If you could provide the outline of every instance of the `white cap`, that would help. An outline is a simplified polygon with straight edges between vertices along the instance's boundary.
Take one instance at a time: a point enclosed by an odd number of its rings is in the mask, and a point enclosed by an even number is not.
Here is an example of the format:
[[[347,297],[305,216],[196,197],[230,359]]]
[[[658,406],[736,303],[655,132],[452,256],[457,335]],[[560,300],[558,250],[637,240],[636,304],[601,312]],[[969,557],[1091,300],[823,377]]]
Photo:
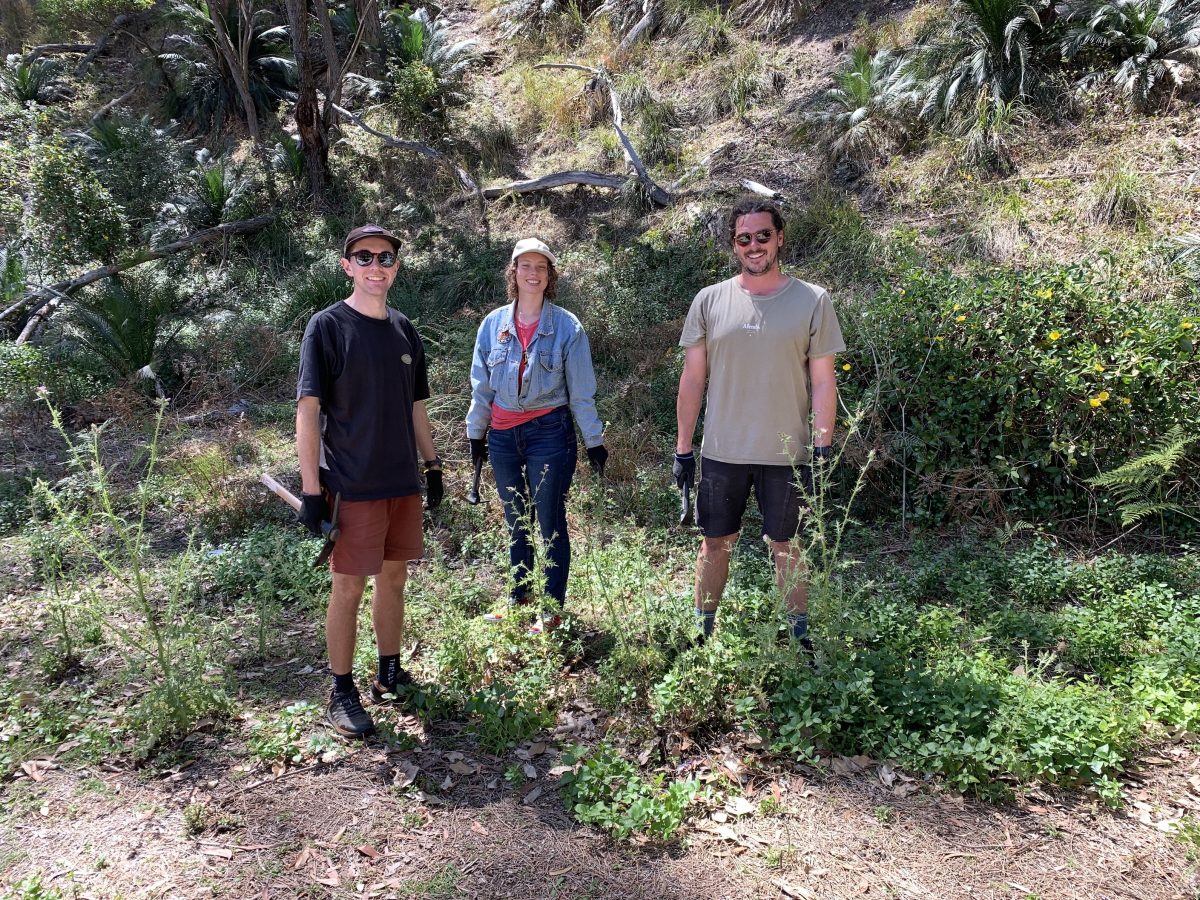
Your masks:
[[[557,266],[557,260],[555,256],[544,242],[536,238],[526,238],[517,242],[513,250],[511,258],[514,262],[521,254],[532,252],[540,254],[547,258],[553,265]]]

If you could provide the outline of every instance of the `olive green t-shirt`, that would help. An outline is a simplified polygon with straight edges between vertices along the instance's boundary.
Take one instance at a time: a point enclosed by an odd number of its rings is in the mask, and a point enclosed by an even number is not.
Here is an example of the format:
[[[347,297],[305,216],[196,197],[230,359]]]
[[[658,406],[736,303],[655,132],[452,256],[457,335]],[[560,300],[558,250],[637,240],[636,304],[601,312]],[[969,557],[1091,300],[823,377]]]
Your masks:
[[[740,287],[736,277],[701,290],[692,302],[679,343],[684,348],[706,343],[708,385],[702,449],[703,457],[727,463],[779,465],[806,464],[810,461],[810,399],[807,361],[846,350],[840,328],[827,290],[792,277],[780,291],[766,296],[755,296]]]

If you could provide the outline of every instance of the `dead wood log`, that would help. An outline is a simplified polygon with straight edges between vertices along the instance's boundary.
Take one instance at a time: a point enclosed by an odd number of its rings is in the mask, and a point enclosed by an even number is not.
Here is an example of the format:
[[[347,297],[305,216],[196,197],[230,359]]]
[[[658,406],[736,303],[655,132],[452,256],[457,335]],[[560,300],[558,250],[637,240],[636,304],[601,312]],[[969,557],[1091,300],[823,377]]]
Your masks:
[[[74,77],[82,78],[97,57],[106,50],[109,44],[117,33],[133,20],[133,15],[123,13],[115,17],[113,21],[99,38],[96,43],[86,54],[75,69]]]
[[[651,201],[659,206],[668,206],[672,201],[671,195],[654,181],[649,174],[623,128],[623,118],[619,97],[606,70],[569,63],[544,63],[533,66],[534,69],[565,69],[581,71],[589,74],[609,92],[612,115],[612,123],[627,160],[634,170],[639,180],[646,189]]]
[[[572,170],[559,172],[537,178],[519,181],[505,185],[486,188],[482,191],[482,195],[489,200],[497,199],[509,193],[529,193],[567,185],[583,185],[620,190],[627,181],[624,177],[584,170]]]
[[[22,59],[23,65],[29,65],[43,56],[68,53],[86,53],[94,49],[96,45],[88,43],[53,43],[36,46],[27,52]]]
[[[775,201],[782,201],[785,199],[783,194],[758,182],[748,179],[739,179],[739,185],[752,193],[763,196]]]
[[[136,93],[138,87],[133,87],[123,94],[105,103],[91,118],[92,125],[96,125],[117,107],[121,105]]]
[[[78,289],[145,263],[224,238],[259,231],[275,218],[273,213],[246,220],[223,224],[196,232],[162,247],[142,250],[123,260],[90,271],[70,279],[29,291],[0,313],[0,321],[24,310],[31,320],[37,319],[38,324],[31,329],[29,321],[16,341],[23,344],[61,303]],[[47,307],[51,307],[50,312],[39,315]]]
[[[660,9],[658,3],[653,0],[646,0],[643,4],[643,15],[620,42],[618,52],[623,53],[635,44],[644,34],[651,35],[658,26],[660,18]]]

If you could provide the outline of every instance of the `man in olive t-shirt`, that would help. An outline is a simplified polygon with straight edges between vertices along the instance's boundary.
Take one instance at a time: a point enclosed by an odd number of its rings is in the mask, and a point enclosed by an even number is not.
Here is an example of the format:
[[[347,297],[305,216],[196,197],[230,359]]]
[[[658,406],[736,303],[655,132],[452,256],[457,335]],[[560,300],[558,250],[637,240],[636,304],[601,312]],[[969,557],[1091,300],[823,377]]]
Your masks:
[[[729,561],[752,486],[762,514],[764,537],[770,543],[777,583],[786,600],[791,635],[807,648],[807,588],[802,555],[795,541],[802,501],[801,486],[812,492],[812,465],[823,465],[830,457],[836,406],[835,354],[846,349],[828,293],[820,287],[783,275],[778,262],[784,242],[784,223],[777,205],[750,197],[733,207],[728,218],[729,242],[742,270],[736,277],[700,290],[692,304],[679,342],[686,354],[677,397],[678,430],[674,473],[679,487],[693,483],[696,465],[692,442],[707,384],[700,484],[697,489],[697,519],[704,536],[696,567],[695,598],[698,626],[703,636],[711,634],[718,604],[728,577]]]

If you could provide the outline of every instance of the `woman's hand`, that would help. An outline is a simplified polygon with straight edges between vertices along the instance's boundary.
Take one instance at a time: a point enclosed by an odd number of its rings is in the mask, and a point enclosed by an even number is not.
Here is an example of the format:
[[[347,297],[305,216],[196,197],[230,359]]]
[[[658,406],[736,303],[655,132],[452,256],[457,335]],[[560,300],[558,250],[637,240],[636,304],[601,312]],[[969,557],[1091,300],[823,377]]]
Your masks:
[[[603,477],[605,465],[607,461],[609,454],[605,446],[602,444],[594,447],[587,448],[586,452],[589,463],[595,473],[599,477]]]

